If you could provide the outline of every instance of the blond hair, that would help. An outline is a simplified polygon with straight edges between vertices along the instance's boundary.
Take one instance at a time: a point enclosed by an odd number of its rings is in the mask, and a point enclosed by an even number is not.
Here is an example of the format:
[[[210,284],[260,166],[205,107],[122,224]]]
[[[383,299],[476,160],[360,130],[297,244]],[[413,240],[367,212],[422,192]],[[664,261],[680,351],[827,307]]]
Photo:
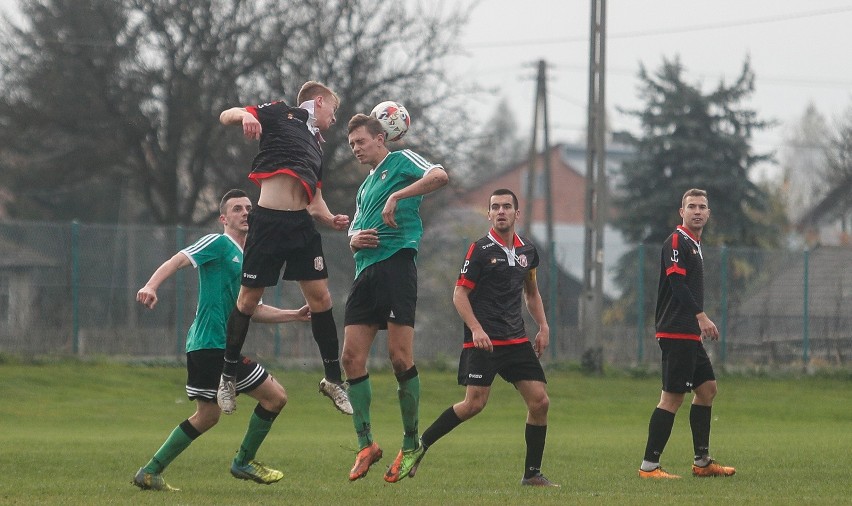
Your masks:
[[[326,99],[333,99],[338,106],[340,104],[340,100],[337,94],[327,86],[317,81],[309,81],[303,84],[297,96],[297,103],[301,104],[318,96],[322,96]]]

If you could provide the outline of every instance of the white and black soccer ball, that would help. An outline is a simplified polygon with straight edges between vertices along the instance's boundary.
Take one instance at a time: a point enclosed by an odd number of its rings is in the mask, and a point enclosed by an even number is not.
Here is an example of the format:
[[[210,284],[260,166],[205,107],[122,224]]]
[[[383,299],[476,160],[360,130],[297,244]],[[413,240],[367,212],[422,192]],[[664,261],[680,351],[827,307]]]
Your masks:
[[[370,114],[380,121],[386,134],[386,141],[399,141],[406,133],[410,125],[410,116],[406,108],[400,103],[393,101],[384,101],[375,106]]]

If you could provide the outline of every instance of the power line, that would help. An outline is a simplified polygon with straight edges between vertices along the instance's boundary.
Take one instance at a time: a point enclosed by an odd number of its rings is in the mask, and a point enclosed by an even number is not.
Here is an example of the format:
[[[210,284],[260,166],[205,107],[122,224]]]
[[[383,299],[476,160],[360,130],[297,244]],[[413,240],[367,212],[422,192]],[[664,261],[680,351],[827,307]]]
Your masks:
[[[738,21],[711,23],[688,26],[610,33],[606,35],[609,40],[635,38],[713,30],[772,23],[823,16],[852,11],[852,6],[827,9],[823,9],[798,13],[769,16]],[[567,37],[519,40],[505,40],[489,42],[465,44],[467,49],[481,48],[485,49],[534,45],[571,43],[588,41],[587,36],[578,36],[574,37]]]

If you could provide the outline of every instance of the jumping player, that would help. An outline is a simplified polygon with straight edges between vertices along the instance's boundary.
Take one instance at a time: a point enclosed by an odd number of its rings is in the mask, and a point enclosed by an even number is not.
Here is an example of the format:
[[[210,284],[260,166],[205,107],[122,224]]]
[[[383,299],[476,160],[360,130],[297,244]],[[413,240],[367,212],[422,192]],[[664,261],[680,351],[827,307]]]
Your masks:
[[[346,303],[344,341],[342,360],[350,386],[349,392],[354,412],[353,422],[360,449],[349,475],[349,480],[356,480],[366,475],[370,467],[382,457],[382,450],[373,439],[370,414],[372,392],[367,366],[369,351],[379,329],[387,329],[388,353],[398,384],[398,393],[403,425],[403,446],[384,477],[387,482],[397,482],[422,452],[418,444],[420,381],[414,361],[414,330],[417,295],[417,274],[415,259],[423,231],[419,210],[423,195],[433,192],[447,184],[448,176],[441,166],[429,162],[409,149],[389,153],[381,123],[374,117],[358,114],[351,118],[348,126],[350,147],[358,161],[373,168],[356,194],[356,211],[349,234],[356,267],[355,278]]]
[[[224,413],[231,414],[236,408],[236,392],[242,386],[235,384],[236,370],[251,318],[261,299],[265,287],[276,285],[283,266],[282,280],[297,280],[311,312],[312,331],[323,361],[325,376],[319,383],[320,392],[329,397],[340,412],[351,415],[352,411],[340,370],[338,335],[332,312],[332,300],[328,289],[327,272],[320,236],[314,225],[314,219],[336,230],[346,230],[349,224],[347,215],[332,215],[322,197],[322,136],[336,121],[335,114],[340,100],[331,89],[321,83],[310,81],[302,86],[297,98],[298,108],[279,101],[255,106],[230,108],[221,113],[220,122],[225,125],[241,125],[245,136],[250,139],[259,139],[259,151],[254,160],[249,178],[261,187],[258,205],[251,214],[240,289],[236,304],[228,319],[224,364],[217,400]]]

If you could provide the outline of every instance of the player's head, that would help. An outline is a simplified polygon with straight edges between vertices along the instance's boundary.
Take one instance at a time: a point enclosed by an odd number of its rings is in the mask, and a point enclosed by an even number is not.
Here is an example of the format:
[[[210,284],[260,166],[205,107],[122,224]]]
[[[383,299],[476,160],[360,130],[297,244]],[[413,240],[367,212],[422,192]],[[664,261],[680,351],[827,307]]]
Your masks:
[[[231,189],[225,193],[220,201],[219,208],[220,213],[219,220],[227,230],[232,230],[238,233],[246,233],[248,229],[248,215],[252,207],[251,202],[247,195],[243,190],[237,189]]]
[[[388,151],[385,145],[385,134],[382,126],[379,120],[374,117],[359,113],[353,116],[348,123],[348,141],[353,153],[360,163],[366,164],[375,167],[386,156]]]
[[[511,190],[505,189],[497,189],[490,195],[489,204],[488,217],[494,229],[498,232],[514,232],[514,227],[516,219],[519,214],[517,197]]]
[[[704,197],[709,206],[709,201],[707,192],[705,190],[694,188],[691,189],[687,190],[684,194],[682,198],[682,203],[681,208],[685,207],[687,197]]]
[[[685,192],[682,198],[682,203],[679,212],[682,219],[683,226],[699,237],[702,229],[705,226],[710,215],[709,201],[705,190],[697,189],[693,188]]]
[[[340,104],[340,100],[337,94],[327,86],[317,81],[307,81],[301,88],[297,96],[297,101],[300,105],[307,101],[314,100],[314,113],[316,120],[316,126],[321,131],[327,131],[336,121],[336,111]]]

